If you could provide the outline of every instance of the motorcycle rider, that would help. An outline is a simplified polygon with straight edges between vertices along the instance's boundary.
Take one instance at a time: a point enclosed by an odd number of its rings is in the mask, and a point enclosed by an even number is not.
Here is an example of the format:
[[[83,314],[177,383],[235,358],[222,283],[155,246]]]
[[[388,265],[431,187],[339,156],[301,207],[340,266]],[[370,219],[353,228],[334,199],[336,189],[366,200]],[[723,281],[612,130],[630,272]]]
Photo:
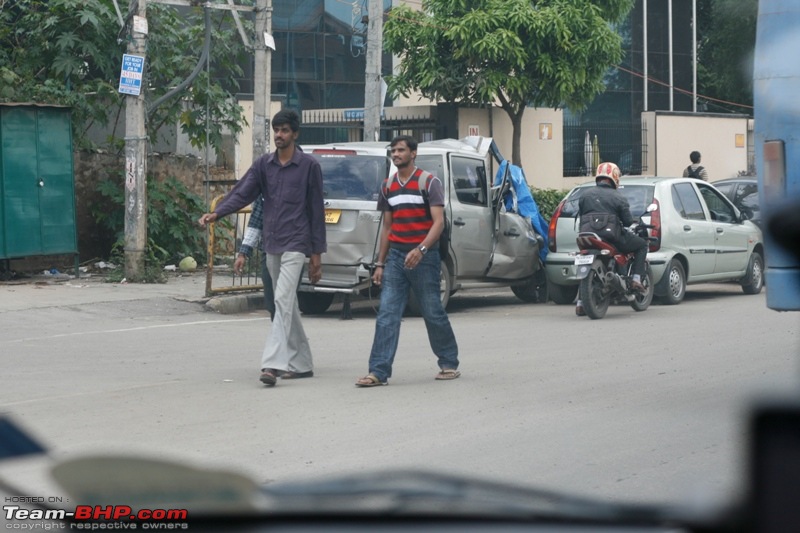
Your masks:
[[[636,221],[631,214],[629,204],[625,196],[618,190],[620,178],[620,171],[616,163],[604,162],[597,167],[596,176],[596,187],[587,189],[579,200],[579,214],[581,218],[581,226],[580,231],[593,231],[612,244],[622,253],[634,252],[631,288],[638,292],[645,292],[645,287],[641,284],[641,279],[645,272],[645,264],[647,252],[647,241],[623,229]],[[607,217],[610,226],[606,235],[593,229],[583,227],[585,216],[597,214],[612,215]],[[576,315],[585,317],[585,312],[582,302],[579,298],[576,303]]]

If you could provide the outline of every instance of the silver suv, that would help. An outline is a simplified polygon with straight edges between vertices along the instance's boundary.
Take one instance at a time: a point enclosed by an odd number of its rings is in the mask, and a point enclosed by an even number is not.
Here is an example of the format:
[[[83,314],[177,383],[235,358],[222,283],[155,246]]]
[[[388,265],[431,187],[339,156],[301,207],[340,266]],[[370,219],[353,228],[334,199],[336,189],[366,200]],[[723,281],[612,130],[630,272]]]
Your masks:
[[[419,143],[415,165],[441,178],[444,186],[446,202],[445,211],[449,235],[448,249],[442,253],[441,299],[446,307],[451,294],[462,289],[508,285],[521,300],[533,302],[546,301],[546,282],[539,253],[543,240],[533,230],[529,219],[505,210],[502,199],[512,186],[507,180],[493,188],[486,166],[486,154],[465,143],[454,139]],[[298,293],[300,309],[307,314],[318,314],[327,311],[336,293],[367,296],[371,290],[370,269],[376,255],[381,216],[376,206],[382,182],[394,169],[388,156],[388,143],[357,142],[307,146],[302,149],[320,161],[322,167],[325,201],[328,251],[322,257],[323,269],[322,280],[313,286],[304,274]],[[412,296],[409,304],[413,311],[416,306]]]
[[[735,281],[741,283],[744,293],[753,294],[760,292],[763,285],[764,253],[761,231],[712,185],[695,179],[654,177],[622,177],[619,190],[627,197],[633,217],[643,215],[644,222],[655,226],[649,233],[658,240],[649,247],[648,259],[652,269],[656,295],[663,304],[679,304],[684,297],[687,285],[706,282]],[[548,240],[549,250],[546,266],[550,298],[558,304],[570,304],[576,297],[579,281],[575,274],[578,199],[587,188],[595,186],[594,181],[574,188],[559,205],[550,221]],[[650,213],[645,212],[652,204],[656,209]]]

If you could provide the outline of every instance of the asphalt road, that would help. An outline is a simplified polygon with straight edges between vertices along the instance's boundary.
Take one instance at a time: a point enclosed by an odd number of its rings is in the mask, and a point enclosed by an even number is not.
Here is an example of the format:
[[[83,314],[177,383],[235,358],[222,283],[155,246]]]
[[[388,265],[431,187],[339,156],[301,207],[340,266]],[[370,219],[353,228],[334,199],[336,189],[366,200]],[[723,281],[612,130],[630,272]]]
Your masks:
[[[341,321],[335,307],[324,316],[303,319],[315,354],[316,377],[265,388],[258,382],[260,356],[270,324],[264,312],[222,316],[157,286],[108,290],[110,296],[74,297],[68,287],[47,288],[45,297],[28,287],[0,290],[0,351],[4,365],[0,406],[50,448],[49,458],[0,464],[0,476],[34,494],[60,494],[43,468],[53,461],[94,453],[134,453],[212,468],[230,468],[263,483],[325,479],[334,475],[402,468],[469,475],[614,501],[721,503],[741,491],[746,468],[747,407],[756,395],[798,388],[799,315],[767,310],[764,295],[745,296],[737,285],[721,284],[691,288],[681,306],[653,306],[642,314],[622,306],[611,308],[603,321],[575,317],[571,306],[521,304],[508,290],[457,293],[451,300],[450,316],[460,347],[462,378],[451,382],[434,382],[436,367],[421,318],[405,318],[391,386],[357,389],[353,381],[366,373],[375,317],[367,301],[355,305],[353,321]]]

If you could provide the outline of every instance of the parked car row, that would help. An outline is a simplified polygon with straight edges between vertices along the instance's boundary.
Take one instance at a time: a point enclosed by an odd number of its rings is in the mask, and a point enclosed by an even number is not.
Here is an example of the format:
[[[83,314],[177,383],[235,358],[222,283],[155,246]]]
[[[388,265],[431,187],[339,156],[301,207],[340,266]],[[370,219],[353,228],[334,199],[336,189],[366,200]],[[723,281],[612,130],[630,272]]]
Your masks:
[[[419,143],[416,165],[440,178],[444,184],[449,241],[442,251],[441,299],[446,307],[451,295],[462,289],[498,286],[507,286],[523,301],[567,304],[575,301],[579,284],[574,265],[578,227],[578,198],[594,181],[575,187],[563,199],[550,220],[546,265],[538,257],[544,241],[533,229],[529,220],[504,209],[503,197],[510,191],[508,182],[493,187],[486,165],[487,153],[470,143],[451,139]],[[764,256],[755,179],[745,177],[709,183],[687,178],[643,177],[623,177],[619,189],[627,198],[633,215],[654,226],[649,233],[656,238],[648,253],[657,299],[668,305],[682,302],[687,285],[706,282],[737,281],[748,295],[760,292],[764,281]],[[315,315],[327,311],[337,293],[364,296],[375,294],[370,280],[381,222],[377,202],[384,179],[395,171],[388,156],[387,143],[354,142],[304,146],[303,150],[317,159],[323,168],[328,250],[323,256],[323,278],[313,286],[305,275],[297,292],[302,312]],[[416,306],[412,296],[409,304],[413,311]]]
[[[653,225],[649,236],[657,238],[650,246],[648,257],[653,273],[656,297],[665,304],[678,304],[683,300],[687,285],[706,282],[736,281],[740,283],[745,293],[756,294],[761,291],[764,281],[764,252],[761,230],[749,218],[755,211],[742,211],[714,186],[708,183],[687,178],[643,177],[622,177],[619,191],[627,197],[633,217],[642,216],[644,222]],[[576,276],[574,256],[578,248],[576,241],[578,230],[578,200],[584,191],[596,185],[591,182],[575,187],[559,205],[551,219],[549,229],[549,252],[546,264],[550,298],[560,304],[572,303],[577,295],[579,280]]]

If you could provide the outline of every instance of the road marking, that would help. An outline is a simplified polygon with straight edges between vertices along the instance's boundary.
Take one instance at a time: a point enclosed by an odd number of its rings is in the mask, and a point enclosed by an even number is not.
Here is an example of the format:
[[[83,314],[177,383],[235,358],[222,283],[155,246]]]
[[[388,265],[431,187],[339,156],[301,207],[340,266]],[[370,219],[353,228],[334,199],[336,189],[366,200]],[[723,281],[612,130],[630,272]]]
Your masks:
[[[153,329],[178,327],[211,324],[240,322],[263,321],[267,320],[266,316],[256,318],[219,320],[200,321],[174,324],[163,324],[117,329],[75,332],[37,337],[30,337],[19,339],[7,339],[2,342],[7,344],[52,339],[88,335],[129,332]]]

